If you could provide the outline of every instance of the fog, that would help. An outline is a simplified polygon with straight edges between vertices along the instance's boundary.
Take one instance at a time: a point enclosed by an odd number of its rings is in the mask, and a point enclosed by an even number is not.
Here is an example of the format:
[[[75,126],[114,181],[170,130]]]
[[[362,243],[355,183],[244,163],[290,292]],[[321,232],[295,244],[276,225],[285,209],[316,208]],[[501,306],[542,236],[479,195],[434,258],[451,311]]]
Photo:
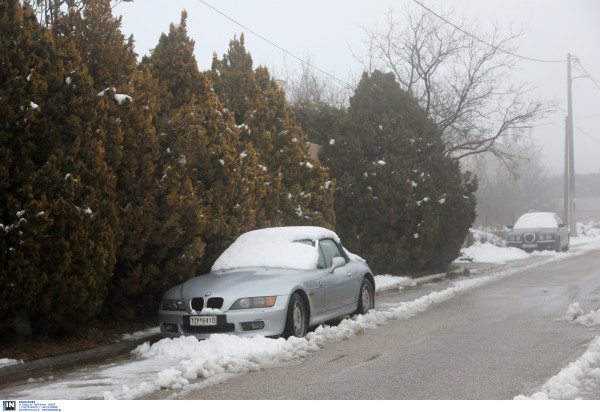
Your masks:
[[[389,11],[393,9],[396,17],[401,19],[407,7],[418,10],[422,7],[414,0],[378,1],[341,0],[289,2],[277,0],[205,0],[138,0],[131,3],[121,3],[114,11],[114,15],[122,15],[122,30],[127,35],[133,34],[136,44],[136,52],[141,56],[149,53],[158,42],[161,33],[168,32],[170,23],[179,24],[182,9],[188,12],[187,28],[190,37],[195,40],[196,56],[200,70],[209,69],[214,52],[220,57],[226,52],[231,38],[244,32],[246,48],[252,55],[255,65],[267,66],[273,75],[283,80],[297,72],[300,63],[297,58],[308,60],[320,69],[344,81],[358,78],[364,69],[360,59],[365,56],[366,32],[383,23]],[[564,141],[567,106],[567,53],[577,56],[577,64],[574,60],[572,78],[575,168],[577,174],[600,173],[600,48],[597,43],[600,38],[600,2],[596,0],[507,0],[500,2],[472,0],[427,0],[423,4],[440,14],[453,10],[458,21],[463,17],[479,26],[478,35],[491,34],[494,23],[507,32],[513,27],[517,31],[524,27],[526,33],[512,44],[523,58],[512,74],[514,81],[532,83],[538,87],[534,95],[544,100],[556,102],[557,110],[532,129],[530,135],[543,152],[543,162],[551,176],[562,174],[564,166]],[[560,62],[541,62],[537,60]]]

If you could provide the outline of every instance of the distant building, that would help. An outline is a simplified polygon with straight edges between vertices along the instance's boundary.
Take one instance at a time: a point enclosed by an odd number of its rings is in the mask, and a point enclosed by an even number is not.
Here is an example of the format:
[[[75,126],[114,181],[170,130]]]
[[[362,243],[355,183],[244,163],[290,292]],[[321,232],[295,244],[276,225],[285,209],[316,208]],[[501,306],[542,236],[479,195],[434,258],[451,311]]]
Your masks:
[[[308,143],[309,147],[310,156],[313,161],[317,161],[319,160],[318,155],[321,150],[323,146],[318,144],[310,143]]]

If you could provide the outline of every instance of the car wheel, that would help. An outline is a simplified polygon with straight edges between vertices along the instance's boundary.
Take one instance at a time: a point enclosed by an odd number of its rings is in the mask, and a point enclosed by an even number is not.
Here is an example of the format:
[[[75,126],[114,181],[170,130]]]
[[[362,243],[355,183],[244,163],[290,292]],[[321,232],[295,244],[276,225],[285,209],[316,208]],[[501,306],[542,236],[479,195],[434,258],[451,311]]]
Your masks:
[[[305,300],[297,293],[292,296],[289,303],[284,333],[284,337],[287,338],[291,336],[298,337],[303,337],[306,335],[308,322],[308,313]]]
[[[367,279],[363,279],[361,286],[356,314],[366,314],[370,310],[374,308],[374,295],[373,288],[371,284]]]

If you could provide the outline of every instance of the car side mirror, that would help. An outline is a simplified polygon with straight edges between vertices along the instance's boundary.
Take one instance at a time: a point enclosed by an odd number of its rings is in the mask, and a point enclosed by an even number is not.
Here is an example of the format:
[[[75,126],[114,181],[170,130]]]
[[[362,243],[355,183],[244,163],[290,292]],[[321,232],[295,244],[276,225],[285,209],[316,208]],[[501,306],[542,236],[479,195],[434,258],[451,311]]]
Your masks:
[[[507,228],[512,230],[514,227],[514,225],[507,225]]]
[[[559,228],[565,227],[565,224],[564,223],[560,223],[559,226]]]
[[[332,260],[332,265],[330,271],[330,273],[333,273],[336,268],[342,267],[346,265],[346,261],[345,258],[341,257],[334,257]]]

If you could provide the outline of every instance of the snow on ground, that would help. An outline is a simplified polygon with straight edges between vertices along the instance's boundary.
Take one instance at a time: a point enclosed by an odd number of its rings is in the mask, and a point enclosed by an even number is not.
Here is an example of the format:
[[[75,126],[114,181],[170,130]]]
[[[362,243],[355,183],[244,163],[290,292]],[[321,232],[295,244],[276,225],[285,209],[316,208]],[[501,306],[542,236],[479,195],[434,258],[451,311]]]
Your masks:
[[[23,363],[23,361],[22,360],[18,360],[5,358],[1,358],[0,361],[0,368],[2,367],[14,365],[21,363]]]
[[[143,339],[156,334],[160,333],[160,329],[159,327],[155,327],[153,328],[149,328],[145,330],[140,331],[129,334],[126,334],[122,335],[122,339],[125,340],[130,340]]]
[[[506,263],[510,261],[525,259],[530,257],[530,254],[522,250],[515,248],[500,247],[490,243],[475,243],[475,244],[461,250],[461,256],[457,262],[468,260],[474,262],[499,263]],[[544,252],[533,252],[536,253],[546,253]]]
[[[537,256],[553,256],[557,253],[550,251],[537,251],[529,253],[517,248],[508,247],[504,247],[503,239],[487,231],[480,229],[470,229],[474,239],[474,244],[468,247],[462,248],[459,258],[455,261],[459,263],[466,260],[474,262],[479,262],[503,264],[512,261],[525,259]],[[570,239],[571,247],[578,246],[600,241],[600,226],[593,223],[578,223],[578,236]]]
[[[573,240],[577,248],[567,253],[544,252],[548,257],[515,269],[498,269],[491,275],[454,281],[451,286],[443,290],[433,292],[412,301],[398,303],[351,318],[345,319],[336,326],[320,326],[304,338],[270,339],[262,337],[244,338],[228,335],[214,335],[203,342],[191,337],[161,340],[152,345],[145,343],[133,350],[134,359],[130,362],[109,364],[68,374],[59,379],[31,380],[28,384],[0,391],[0,397],[23,399],[134,399],[164,388],[178,389],[184,392],[221,382],[239,374],[306,357],[330,342],[348,339],[393,320],[409,318],[425,311],[435,304],[527,269],[580,254],[600,247],[600,229],[582,226],[583,235]],[[593,381],[600,383],[600,336],[592,342],[584,355],[547,382],[531,399],[566,398],[575,397]],[[586,315],[575,302],[560,321],[580,322],[587,325],[599,325],[600,317],[594,310]],[[477,246],[462,251],[476,262],[486,262],[493,258],[493,248]],[[384,275],[376,277],[377,290],[397,287],[405,278]],[[532,254],[523,257],[511,250],[502,258],[506,261],[517,258],[525,259]],[[498,255],[507,249],[495,246]],[[141,336],[152,331],[142,331]],[[524,395],[516,399],[527,399]]]
[[[398,289],[399,285],[404,282],[410,280],[411,278],[404,276],[382,275],[376,275],[375,278],[376,292],[392,289]]]
[[[538,400],[557,399],[561,400],[578,399],[584,391],[597,388],[600,384],[600,334],[591,343],[584,354],[578,359],[572,362],[566,367],[562,369],[559,373],[551,378],[541,387],[539,391],[533,394],[529,397],[522,395],[516,397],[517,400]],[[583,325],[589,327],[600,326],[600,310],[593,310],[586,314],[580,307],[579,303],[577,302],[570,305],[565,315],[556,321],[566,321]]]

